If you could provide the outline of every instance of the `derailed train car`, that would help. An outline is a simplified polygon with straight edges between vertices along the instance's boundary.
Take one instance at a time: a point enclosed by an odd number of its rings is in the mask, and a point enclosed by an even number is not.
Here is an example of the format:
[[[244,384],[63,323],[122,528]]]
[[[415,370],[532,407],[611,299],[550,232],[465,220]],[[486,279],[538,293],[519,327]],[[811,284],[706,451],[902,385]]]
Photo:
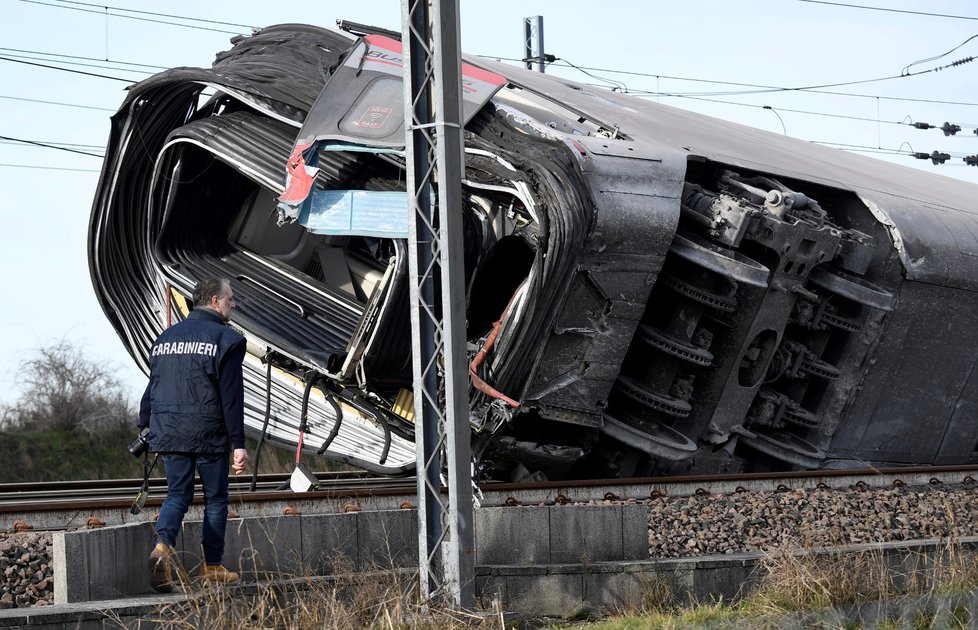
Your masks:
[[[978,332],[972,322],[978,309],[978,187],[481,59],[467,59],[465,79],[464,261],[470,357],[473,449],[484,477],[603,477],[882,465],[971,463],[978,461]],[[90,226],[89,249],[92,279],[105,313],[144,371],[151,342],[168,323],[183,316],[197,278],[213,275],[230,277],[238,303],[232,322],[249,338],[245,366],[247,426],[294,447],[305,415],[304,448],[384,474],[409,473],[414,460],[399,43],[376,35],[363,38],[309,26],[281,25],[239,39],[208,68],[174,68],[132,86],[113,123]]]

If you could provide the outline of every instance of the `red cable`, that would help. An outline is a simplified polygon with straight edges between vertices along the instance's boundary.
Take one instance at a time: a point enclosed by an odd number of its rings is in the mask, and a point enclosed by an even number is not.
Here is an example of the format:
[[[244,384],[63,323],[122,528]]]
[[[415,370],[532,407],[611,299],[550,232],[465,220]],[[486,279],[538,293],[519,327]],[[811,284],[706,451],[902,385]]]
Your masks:
[[[498,320],[493,324],[492,331],[486,339],[469,366],[469,371],[473,385],[480,391],[494,398],[501,400],[514,409],[520,407],[520,403],[500,392],[491,386],[478,376],[477,371],[484,361],[493,346],[501,328],[502,322],[523,285],[521,284],[513,294]]]

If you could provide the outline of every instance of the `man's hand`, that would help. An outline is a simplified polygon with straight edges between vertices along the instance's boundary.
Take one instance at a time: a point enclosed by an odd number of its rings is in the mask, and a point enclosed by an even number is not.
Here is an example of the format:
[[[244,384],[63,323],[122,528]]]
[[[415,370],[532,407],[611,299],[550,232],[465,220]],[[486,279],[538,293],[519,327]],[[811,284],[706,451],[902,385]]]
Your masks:
[[[233,454],[233,459],[232,468],[235,474],[239,474],[243,473],[247,466],[249,459],[247,449],[240,448],[242,449],[234,449]]]

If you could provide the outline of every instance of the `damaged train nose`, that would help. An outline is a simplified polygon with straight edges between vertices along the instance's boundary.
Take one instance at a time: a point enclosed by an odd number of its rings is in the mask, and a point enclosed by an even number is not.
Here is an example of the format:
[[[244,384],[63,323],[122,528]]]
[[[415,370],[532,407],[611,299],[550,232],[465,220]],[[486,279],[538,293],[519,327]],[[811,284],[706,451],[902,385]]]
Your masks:
[[[971,378],[978,351],[971,316],[978,304],[978,251],[972,186],[504,65],[468,58],[463,70],[465,137],[462,221],[466,301],[473,449],[484,477],[622,477],[656,474],[978,461],[977,380]],[[90,267],[100,303],[137,363],[146,371],[148,347],[163,328],[188,313],[188,297],[202,276],[228,277],[238,303],[231,320],[249,340],[245,364],[246,426],[278,443],[295,445],[304,420],[304,448],[386,475],[409,473],[415,464],[407,273],[407,212],[399,41],[375,35],[358,38],[312,26],[284,25],[241,38],[209,68],[175,68],[132,86],[113,123],[89,233]]]

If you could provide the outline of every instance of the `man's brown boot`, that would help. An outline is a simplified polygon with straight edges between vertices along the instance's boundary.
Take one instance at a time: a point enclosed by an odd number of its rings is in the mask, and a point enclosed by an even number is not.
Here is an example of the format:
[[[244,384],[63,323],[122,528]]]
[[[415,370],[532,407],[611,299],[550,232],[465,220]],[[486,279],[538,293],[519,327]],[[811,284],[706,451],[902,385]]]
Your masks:
[[[149,556],[148,562],[151,586],[158,592],[163,593],[168,593],[172,591],[174,586],[173,581],[174,570],[173,565],[175,558],[174,550],[168,545],[164,543],[157,543]]]
[[[239,574],[228,570],[221,564],[211,565],[204,563],[201,568],[200,578],[202,582],[224,584],[230,584],[239,581]]]

